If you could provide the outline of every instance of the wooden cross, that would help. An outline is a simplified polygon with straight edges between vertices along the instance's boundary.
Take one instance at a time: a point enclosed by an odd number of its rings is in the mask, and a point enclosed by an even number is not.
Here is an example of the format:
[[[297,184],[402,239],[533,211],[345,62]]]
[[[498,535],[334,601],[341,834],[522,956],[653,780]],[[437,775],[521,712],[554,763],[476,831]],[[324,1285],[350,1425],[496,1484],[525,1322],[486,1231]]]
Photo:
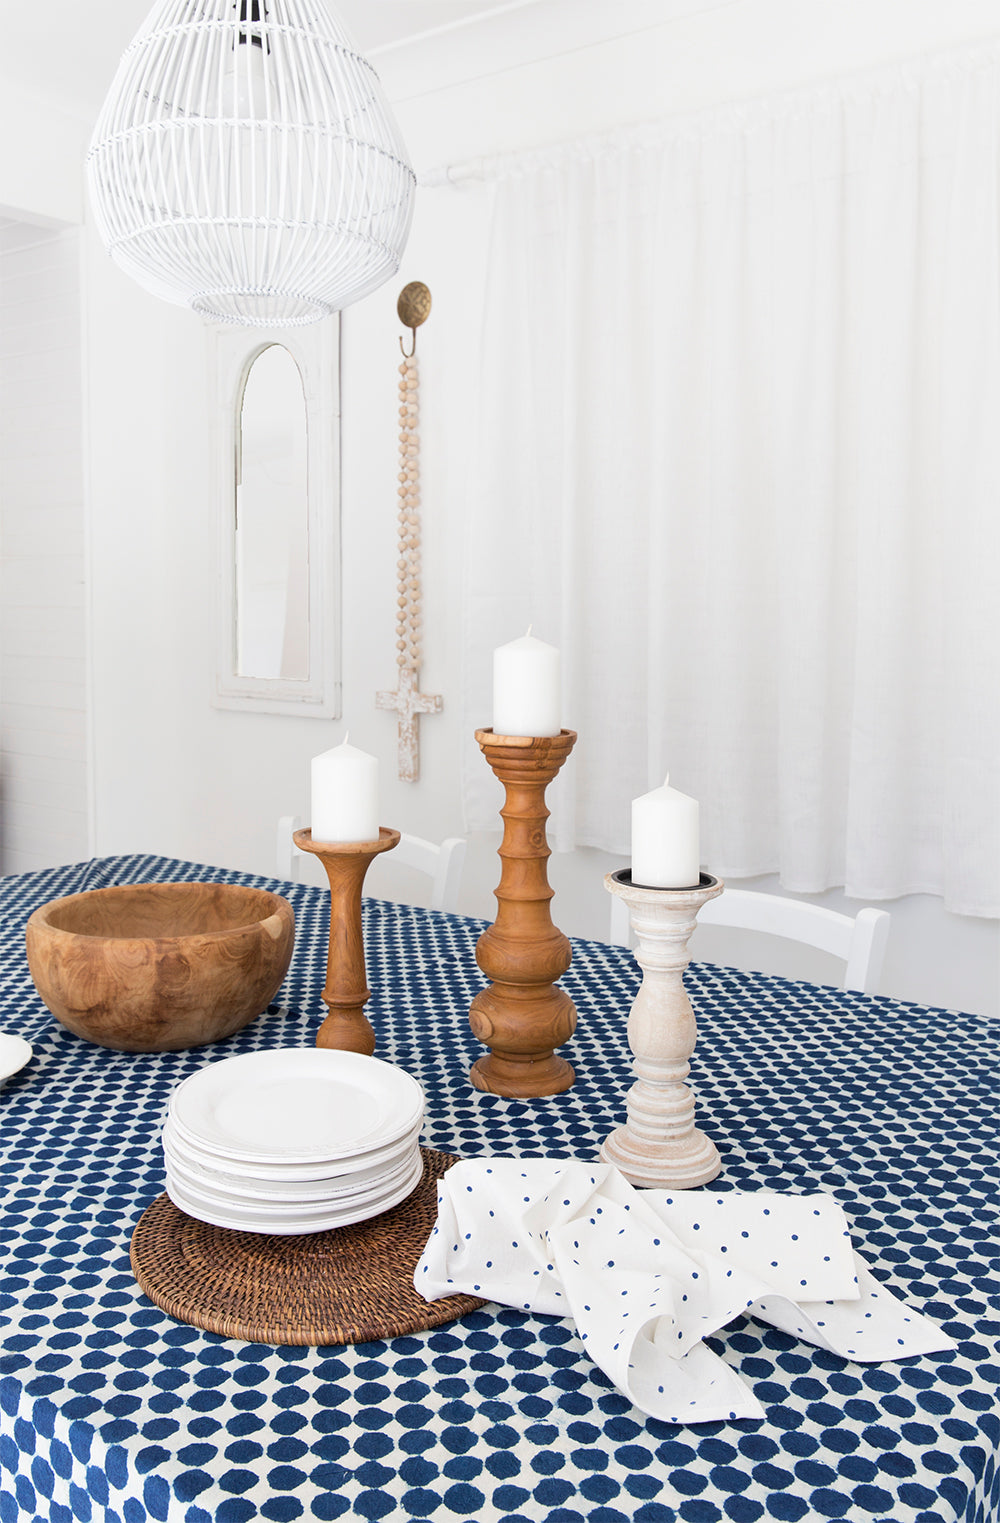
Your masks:
[[[381,710],[397,711],[399,716],[398,737],[398,775],[401,780],[416,781],[419,777],[420,764],[419,753],[419,718],[420,714],[441,713],[443,705],[442,695],[424,695],[419,690],[418,668],[401,664],[399,668],[399,687],[397,691],[379,691],[376,695],[376,707]]]

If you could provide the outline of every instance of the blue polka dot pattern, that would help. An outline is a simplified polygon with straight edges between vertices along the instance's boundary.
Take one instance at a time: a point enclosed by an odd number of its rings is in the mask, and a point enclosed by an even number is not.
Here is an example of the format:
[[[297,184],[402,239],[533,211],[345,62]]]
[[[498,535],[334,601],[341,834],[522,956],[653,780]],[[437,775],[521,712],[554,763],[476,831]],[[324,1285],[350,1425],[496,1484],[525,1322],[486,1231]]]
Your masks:
[[[719,1145],[725,1171],[710,1189],[822,1190],[840,1201],[873,1271],[942,1325],[958,1344],[946,1353],[872,1367],[854,1364],[744,1317],[709,1343],[754,1389],[767,1418],[678,1428],[641,1416],[592,1364],[569,1322],[490,1306],[443,1330],[349,1348],[273,1348],[232,1343],[173,1322],[142,1297],[129,1269],[131,1227],[164,1183],[157,1139],[169,1091],[207,1061],[262,1046],[309,1044],[322,1015],[329,897],[317,889],[146,856],[98,860],[0,881],[2,1026],[34,1043],[35,1060],[0,1088],[4,1344],[0,1360],[0,1523],[241,1523],[298,1518],[493,1523],[746,1523],[844,1518],[853,1523],[984,1523],[998,1517],[995,1313],[989,1218],[997,1187],[992,1149],[995,1054],[984,1021],[702,964],[687,974],[701,1034],[693,1065],[700,1123]],[[36,997],[23,956],[23,921],[47,898],[117,882],[233,879],[284,891],[297,912],[296,951],[288,978],[271,1010],[244,1032],[209,1049],[158,1055],[119,1054],[87,1045],[60,1028]],[[407,1068],[427,1090],[427,1145],[465,1155],[544,1155],[588,1159],[622,1116],[631,1067],[623,1027],[639,978],[630,953],[580,942],[564,984],[579,1008],[579,1028],[568,1048],[579,1078],[567,1094],[529,1103],[478,1093],[466,1075],[480,1048],[467,1028],[467,1005],[482,982],[473,954],[481,923],[369,900],[365,907],[371,1014],[382,1056]]]

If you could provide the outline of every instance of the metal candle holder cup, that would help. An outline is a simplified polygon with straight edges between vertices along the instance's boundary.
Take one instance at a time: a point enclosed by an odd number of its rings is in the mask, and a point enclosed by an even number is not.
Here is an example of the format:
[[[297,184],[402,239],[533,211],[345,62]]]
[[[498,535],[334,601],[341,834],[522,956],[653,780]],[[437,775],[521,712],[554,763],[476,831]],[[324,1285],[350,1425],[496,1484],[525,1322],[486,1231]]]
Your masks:
[[[296,846],[319,857],[327,874],[331,894],[329,944],[326,983],[321,996],[329,1011],[317,1034],[316,1046],[354,1051],[371,1056],[375,1047],[375,1033],[363,1010],[371,992],[367,985],[361,911],[362,887],[369,865],[376,856],[397,846],[401,832],[380,826],[378,841],[337,843],[314,841],[310,829],[296,831],[293,838]]]
[[[605,876],[605,888],[626,901],[638,942],[636,957],[644,976],[628,1020],[628,1038],[636,1079],[627,1096],[627,1123],[607,1136],[600,1153],[602,1161],[615,1165],[635,1186],[691,1188],[714,1179],[722,1167],[715,1144],[694,1126],[695,1097],[685,1083],[696,1042],[695,1018],[683,982],[683,972],[689,961],[688,944],[701,906],[724,891],[723,880],[702,873],[699,885],[680,889],[633,886],[629,868]]]

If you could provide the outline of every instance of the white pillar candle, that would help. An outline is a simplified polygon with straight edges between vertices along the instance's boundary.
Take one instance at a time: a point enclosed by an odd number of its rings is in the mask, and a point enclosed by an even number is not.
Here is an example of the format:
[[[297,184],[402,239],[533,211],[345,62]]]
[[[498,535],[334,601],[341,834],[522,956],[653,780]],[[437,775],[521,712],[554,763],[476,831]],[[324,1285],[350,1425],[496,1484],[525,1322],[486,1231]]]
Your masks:
[[[670,787],[668,774],[663,785],[634,800],[632,804],[632,883],[638,887],[687,888],[698,885],[700,879],[699,806],[697,801]]]
[[[560,658],[558,649],[533,637],[530,625],[526,635],[496,649],[493,664],[493,730],[495,734],[532,737],[552,737],[560,734]]]
[[[379,835],[378,804],[378,762],[376,758],[350,745],[346,736],[344,742],[314,758],[311,764],[311,832],[313,841],[336,843],[377,841]]]

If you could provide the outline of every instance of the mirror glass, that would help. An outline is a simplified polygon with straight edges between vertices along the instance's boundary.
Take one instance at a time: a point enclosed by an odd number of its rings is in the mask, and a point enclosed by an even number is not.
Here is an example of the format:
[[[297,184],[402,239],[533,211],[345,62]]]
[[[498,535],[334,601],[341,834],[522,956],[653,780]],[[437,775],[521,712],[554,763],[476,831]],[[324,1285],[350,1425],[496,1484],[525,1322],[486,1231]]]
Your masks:
[[[272,344],[259,353],[250,365],[240,398],[237,434],[236,513],[236,669],[240,677],[303,680],[309,679],[309,529],[306,407],[302,377],[295,359],[284,346]]]

